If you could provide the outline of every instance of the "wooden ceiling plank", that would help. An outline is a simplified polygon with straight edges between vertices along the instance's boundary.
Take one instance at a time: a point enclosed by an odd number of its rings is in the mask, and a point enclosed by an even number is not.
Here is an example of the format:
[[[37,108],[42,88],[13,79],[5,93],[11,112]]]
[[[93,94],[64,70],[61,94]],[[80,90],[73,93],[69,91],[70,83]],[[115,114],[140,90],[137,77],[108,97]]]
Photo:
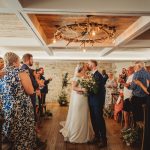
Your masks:
[[[114,42],[115,46],[116,47],[111,49],[108,51],[104,52],[101,56],[105,56],[109,54],[110,53],[115,50],[115,48],[122,45],[130,41],[144,32],[150,28],[150,16],[143,16],[141,17],[135,22],[125,30],[122,34],[118,36]]]
[[[47,38],[43,30],[43,29],[40,24],[36,16],[32,14],[33,15],[28,15],[34,25],[42,37],[46,43],[47,45],[49,43]]]

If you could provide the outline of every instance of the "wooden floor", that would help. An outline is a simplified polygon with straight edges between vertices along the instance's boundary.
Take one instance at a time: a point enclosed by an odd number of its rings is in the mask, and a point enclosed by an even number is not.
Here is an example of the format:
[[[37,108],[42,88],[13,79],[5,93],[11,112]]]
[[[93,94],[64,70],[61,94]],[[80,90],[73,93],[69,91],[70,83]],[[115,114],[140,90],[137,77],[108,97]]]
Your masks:
[[[64,121],[66,117],[67,113],[68,107],[61,107],[56,103],[51,103],[50,105],[49,103],[47,109],[50,109],[53,114],[53,117],[48,119],[44,119],[42,122],[41,134],[41,138],[44,140],[47,139],[47,150],[98,150],[97,146],[93,145],[83,144],[73,144],[64,142],[63,139],[62,135],[58,132],[61,128],[61,126],[59,124],[60,121]],[[106,119],[107,130],[108,144],[107,148],[103,148],[102,150],[140,150],[140,148],[132,148],[125,145],[120,138],[120,124],[119,124],[114,121],[110,119]]]

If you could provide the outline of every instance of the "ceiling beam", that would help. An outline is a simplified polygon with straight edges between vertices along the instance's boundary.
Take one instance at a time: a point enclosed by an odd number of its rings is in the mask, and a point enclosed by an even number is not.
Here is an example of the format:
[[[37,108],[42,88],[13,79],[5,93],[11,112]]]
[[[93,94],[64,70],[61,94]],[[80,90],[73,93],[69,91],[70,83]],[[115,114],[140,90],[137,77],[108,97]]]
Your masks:
[[[150,5],[150,1],[148,0],[136,0],[136,4],[135,1],[127,0],[123,1],[117,0],[110,0],[112,1],[107,0],[103,1],[103,0],[81,0],[72,1],[68,0],[63,0],[59,1],[55,0],[43,0],[41,3],[41,0],[20,0],[21,3],[24,9],[32,10],[37,11],[35,10],[42,11],[50,10],[53,11],[65,11],[72,12],[70,11],[79,12],[93,12],[91,13],[100,12],[108,12],[113,13],[113,12],[117,13],[121,12],[122,13],[126,12],[127,13],[150,13],[149,7]]]
[[[40,24],[37,18],[34,14],[30,14],[28,15],[34,25],[42,37],[46,43],[47,44],[51,43],[50,42],[46,36],[43,30],[43,29]]]
[[[16,15],[19,19],[32,34],[34,38],[38,41],[44,51],[46,51],[50,56],[54,54],[53,53],[52,49],[48,48],[47,44],[45,42],[36,28],[32,22],[29,17],[26,13],[22,13],[23,8],[22,7],[19,1],[17,0],[8,0],[4,1],[6,2],[8,8],[11,8],[13,11],[14,9],[14,11]]]
[[[27,9],[29,8],[24,8],[22,12],[30,14],[53,14],[57,15],[55,14],[60,15],[86,15],[84,16],[88,15],[107,16],[111,16],[109,15],[114,16],[150,16],[150,12],[139,12],[135,13],[131,12],[98,12],[100,11],[92,12],[89,11],[87,12],[77,11],[79,12],[73,11],[63,11],[59,10],[43,9],[37,9],[31,8]]]
[[[30,27],[30,28],[34,35],[41,43],[43,48],[49,55],[53,55],[53,53],[52,49],[49,49],[46,43],[43,39],[44,36],[45,39],[46,38],[43,33],[41,29],[41,34],[42,32],[43,38],[42,36],[41,35],[38,30],[34,25],[30,18],[27,14],[23,13],[21,13],[21,15],[26,22]]]
[[[114,47],[109,49],[110,50],[105,50],[105,48],[104,48],[103,52],[104,51],[100,56],[105,56],[109,54],[117,48],[128,42],[132,40],[136,37],[140,35],[142,33],[149,29],[150,29],[150,16],[143,16],[141,17],[135,22],[130,26],[120,35],[116,38],[113,42],[115,46]]]

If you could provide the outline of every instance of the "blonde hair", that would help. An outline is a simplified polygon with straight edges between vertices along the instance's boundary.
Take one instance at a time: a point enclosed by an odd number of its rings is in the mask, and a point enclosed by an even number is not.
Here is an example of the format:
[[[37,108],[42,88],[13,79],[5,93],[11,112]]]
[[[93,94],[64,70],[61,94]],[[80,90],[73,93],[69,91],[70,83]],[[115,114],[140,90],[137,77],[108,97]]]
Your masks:
[[[18,61],[20,59],[18,55],[12,52],[8,52],[4,55],[4,59],[6,66],[13,66],[13,63]]]

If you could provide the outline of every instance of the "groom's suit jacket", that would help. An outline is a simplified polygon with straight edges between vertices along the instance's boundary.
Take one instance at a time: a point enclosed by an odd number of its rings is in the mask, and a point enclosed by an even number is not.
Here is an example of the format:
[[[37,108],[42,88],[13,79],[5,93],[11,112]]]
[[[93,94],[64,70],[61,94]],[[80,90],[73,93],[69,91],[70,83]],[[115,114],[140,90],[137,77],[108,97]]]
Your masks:
[[[97,93],[96,94],[92,92],[90,93],[89,94],[89,104],[92,105],[103,105],[105,101],[105,86],[104,79],[100,72],[98,71],[97,71],[93,74],[93,78],[95,79],[97,86],[98,90],[97,88]]]

